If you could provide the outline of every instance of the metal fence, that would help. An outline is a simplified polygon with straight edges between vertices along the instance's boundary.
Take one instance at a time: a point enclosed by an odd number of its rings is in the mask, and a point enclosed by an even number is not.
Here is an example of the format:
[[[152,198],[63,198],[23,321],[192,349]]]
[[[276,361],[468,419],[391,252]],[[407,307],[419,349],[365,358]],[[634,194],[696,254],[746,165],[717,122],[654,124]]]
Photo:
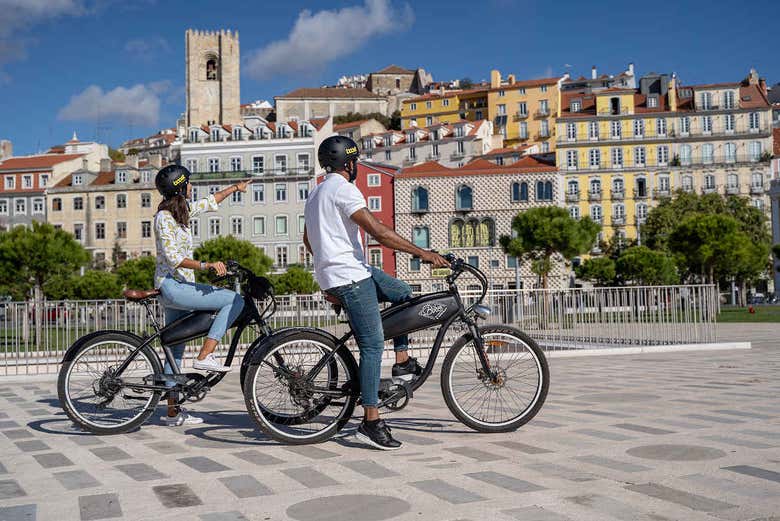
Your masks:
[[[687,344],[714,342],[716,335],[715,326],[719,305],[717,288],[713,285],[628,287],[554,290],[490,290],[485,303],[494,311],[486,322],[509,324],[524,330],[547,350]],[[78,338],[88,333],[103,329],[126,330],[141,335],[149,333],[152,326],[143,306],[123,300],[97,301],[45,301],[37,313],[32,302],[12,302],[0,304],[0,375],[53,373],[67,348]],[[338,317],[320,294],[279,296],[277,312],[268,320],[273,328],[296,326],[319,327],[340,336],[349,327]],[[419,353],[430,349],[437,331],[433,329],[413,333],[409,341],[412,349]],[[445,348],[464,332],[456,323],[445,337]],[[240,343],[241,351],[256,338],[256,331],[246,330]],[[464,301],[470,302],[478,297],[479,293],[463,292]],[[158,319],[162,321],[162,310],[156,303],[153,307]],[[195,351],[201,343],[196,340],[188,349]],[[224,351],[229,343],[226,339],[219,349]]]

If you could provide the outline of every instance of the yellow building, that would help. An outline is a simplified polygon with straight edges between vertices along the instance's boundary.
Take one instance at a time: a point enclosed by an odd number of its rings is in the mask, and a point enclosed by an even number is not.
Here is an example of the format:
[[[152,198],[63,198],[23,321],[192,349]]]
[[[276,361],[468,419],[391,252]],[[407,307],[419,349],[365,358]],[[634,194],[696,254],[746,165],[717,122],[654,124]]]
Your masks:
[[[511,145],[522,143],[539,145],[540,152],[549,152],[555,149],[555,124],[559,102],[560,83],[567,77],[517,81],[514,75],[510,74],[504,82],[499,71],[493,70],[491,74],[491,83],[487,98],[489,119],[494,123],[495,132],[503,135],[506,144]]]
[[[597,91],[564,92],[557,122],[557,163],[564,178],[565,203],[573,217],[588,215],[603,226],[602,238],[608,239],[615,235],[641,240],[641,228],[650,208],[678,189],[703,193],[713,192],[750,197],[753,205],[765,211],[768,207],[767,192],[770,176],[766,152],[771,148],[771,107],[767,101],[765,88],[756,75],[752,73],[744,82],[682,87],[668,75],[649,75],[642,78],[639,89],[613,88]]]
[[[464,119],[475,121],[487,118],[487,88],[478,89],[443,91],[433,92],[403,101],[401,108],[401,122],[404,129],[414,126],[421,127],[427,127],[437,124],[451,124]]]

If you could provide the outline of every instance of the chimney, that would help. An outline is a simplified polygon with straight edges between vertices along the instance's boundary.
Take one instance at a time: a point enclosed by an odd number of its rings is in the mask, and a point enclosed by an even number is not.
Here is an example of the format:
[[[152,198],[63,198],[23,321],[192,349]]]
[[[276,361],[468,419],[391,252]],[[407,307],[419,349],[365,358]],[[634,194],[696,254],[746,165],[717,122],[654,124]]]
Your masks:
[[[490,87],[492,88],[496,88],[500,87],[501,83],[501,75],[499,71],[494,69],[495,70],[491,70],[490,77]]]
[[[759,78],[759,88],[763,93],[765,97],[768,97],[768,93],[766,81],[764,78]]]
[[[138,168],[139,157],[135,154],[133,155],[127,155],[125,159],[125,163],[129,166],[136,169]]]
[[[592,65],[591,77],[592,79],[596,79],[597,77],[597,69],[595,65],[593,67]]]
[[[669,82],[667,95],[670,111],[675,112],[677,111],[677,82],[676,75],[674,72]]]
[[[748,79],[748,84],[751,85],[758,85],[759,83],[759,79],[758,74],[755,68],[751,68],[750,71]]]
[[[149,159],[149,165],[154,167],[158,169],[162,168],[162,158],[161,154],[150,154]]]
[[[112,160],[109,158],[103,158],[101,159],[100,160],[100,172],[108,172],[112,171]]]
[[[510,86],[516,82],[516,78],[514,74],[509,74],[507,78],[507,81]]]
[[[634,63],[632,62],[628,64],[628,71],[627,71],[629,75],[634,76]]]

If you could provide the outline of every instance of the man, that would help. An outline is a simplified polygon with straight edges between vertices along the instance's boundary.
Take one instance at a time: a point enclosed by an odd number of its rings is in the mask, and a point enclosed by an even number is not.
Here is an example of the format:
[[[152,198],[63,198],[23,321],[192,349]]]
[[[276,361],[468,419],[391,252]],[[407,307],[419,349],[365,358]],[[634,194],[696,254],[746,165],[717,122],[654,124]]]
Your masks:
[[[313,256],[316,278],[323,292],[340,303],[347,315],[360,351],[360,375],[361,397],[365,415],[357,433],[358,439],[376,448],[389,450],[401,448],[401,443],[394,439],[385,423],[380,419],[377,405],[384,337],[378,302],[402,303],[411,297],[411,289],[407,284],[367,265],[359,229],[372,236],[384,246],[420,257],[422,261],[437,267],[449,267],[446,260],[437,254],[417,247],[377,220],[367,208],[363,196],[353,183],[357,176],[358,147],[353,140],[342,136],[333,136],[323,141],[318,150],[318,162],[327,172],[324,180],[310,193],[305,206],[304,243]],[[392,371],[393,377],[410,380],[422,370],[416,360],[408,355],[408,337],[394,338],[396,362]]]

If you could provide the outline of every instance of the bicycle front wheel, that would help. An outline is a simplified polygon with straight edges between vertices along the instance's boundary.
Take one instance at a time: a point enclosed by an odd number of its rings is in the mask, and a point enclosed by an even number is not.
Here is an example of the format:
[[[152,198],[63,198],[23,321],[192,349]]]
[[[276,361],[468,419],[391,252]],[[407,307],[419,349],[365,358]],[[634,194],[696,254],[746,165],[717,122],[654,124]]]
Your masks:
[[[547,395],[549,384],[549,370],[545,356],[535,341],[517,329],[504,325],[479,327],[490,368],[498,375],[494,380],[485,375],[478,357],[474,340],[466,336],[457,340],[445,357],[441,375],[441,385],[445,401],[449,409],[462,423],[480,432],[507,432],[515,430],[532,419],[542,407]]]
[[[58,380],[58,394],[60,403],[69,418],[80,427],[95,434],[116,434],[128,432],[144,423],[153,412],[163,392],[132,386],[144,383],[143,378],[151,374],[162,373],[162,366],[154,350],[147,346],[141,350],[122,374],[116,373],[116,369],[126,360],[131,351],[141,344],[135,336],[119,332],[105,332],[86,341],[70,360],[63,363]]]

